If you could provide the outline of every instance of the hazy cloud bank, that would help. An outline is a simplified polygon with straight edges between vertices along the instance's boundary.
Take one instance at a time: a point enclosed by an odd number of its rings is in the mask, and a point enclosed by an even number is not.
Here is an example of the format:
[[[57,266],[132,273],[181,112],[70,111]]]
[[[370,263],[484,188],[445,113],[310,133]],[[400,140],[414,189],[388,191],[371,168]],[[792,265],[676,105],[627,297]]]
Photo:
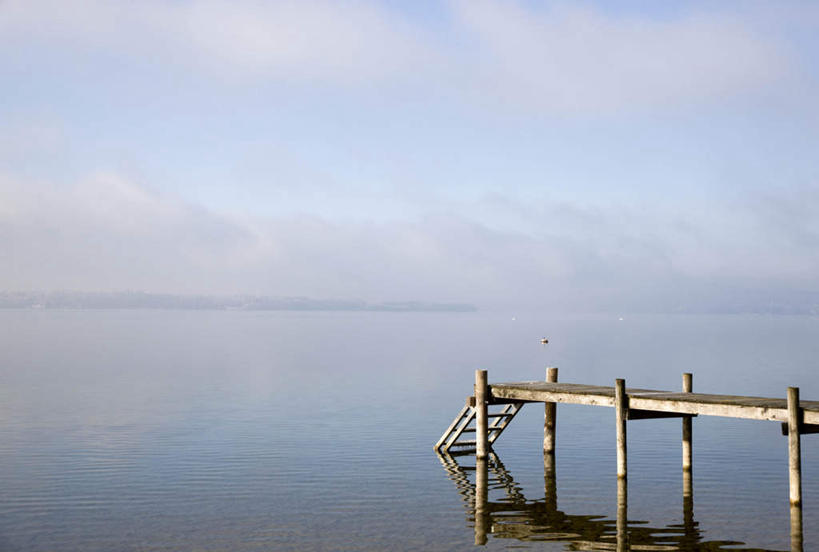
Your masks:
[[[136,291],[114,292],[88,292],[66,291],[32,292],[0,292],[0,308],[17,309],[151,309],[174,310],[230,310],[253,311],[329,311],[422,312],[470,312],[476,310],[473,305],[452,303],[431,303],[415,301],[371,303],[361,300],[334,300],[299,297],[277,297],[246,295],[213,295],[161,294]]]
[[[764,304],[790,308],[814,294],[819,258],[813,254],[819,241],[817,188],[804,189],[774,200],[761,196],[742,205],[715,206],[712,213],[676,213],[670,208],[647,214],[614,205],[610,208],[547,202],[537,208],[519,206],[520,217],[541,218],[541,225],[529,233],[489,227],[472,219],[467,205],[460,212],[383,223],[341,222],[306,215],[275,218],[239,216],[205,210],[175,197],[160,194],[115,174],[99,174],[72,185],[27,182],[8,176],[0,178],[0,262],[5,268],[0,277],[0,288],[20,291],[58,289],[115,291],[133,289],[151,292],[201,294],[247,294],[384,301],[405,300],[470,303],[483,307],[542,308],[565,310],[692,310],[746,309]]]

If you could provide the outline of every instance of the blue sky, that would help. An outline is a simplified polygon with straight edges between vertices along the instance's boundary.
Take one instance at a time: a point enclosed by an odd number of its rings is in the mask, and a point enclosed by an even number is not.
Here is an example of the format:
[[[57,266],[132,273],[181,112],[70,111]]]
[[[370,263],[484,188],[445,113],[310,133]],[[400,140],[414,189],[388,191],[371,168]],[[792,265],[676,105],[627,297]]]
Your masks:
[[[810,3],[500,2],[226,2],[222,1],[64,2],[6,0],[0,4],[0,259],[9,269],[0,274],[0,287],[8,289],[116,289],[200,293],[254,293],[391,300],[454,300],[489,306],[549,308],[565,310],[684,308],[687,303],[718,304],[738,290],[773,302],[794,292],[817,292],[819,97],[819,8]]]

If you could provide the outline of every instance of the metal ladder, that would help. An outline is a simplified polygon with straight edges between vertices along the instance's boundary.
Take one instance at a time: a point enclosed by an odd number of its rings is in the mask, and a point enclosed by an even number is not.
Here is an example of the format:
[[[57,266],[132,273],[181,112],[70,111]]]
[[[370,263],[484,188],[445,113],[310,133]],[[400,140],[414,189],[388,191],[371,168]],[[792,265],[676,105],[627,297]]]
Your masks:
[[[441,437],[434,447],[436,451],[448,453],[452,455],[474,453],[476,448],[476,439],[461,440],[462,434],[476,433],[476,410],[472,404],[474,404],[474,397],[469,397],[465,405]],[[524,402],[511,402],[499,405],[503,408],[499,411],[488,413],[488,441],[490,448],[522,407]]]

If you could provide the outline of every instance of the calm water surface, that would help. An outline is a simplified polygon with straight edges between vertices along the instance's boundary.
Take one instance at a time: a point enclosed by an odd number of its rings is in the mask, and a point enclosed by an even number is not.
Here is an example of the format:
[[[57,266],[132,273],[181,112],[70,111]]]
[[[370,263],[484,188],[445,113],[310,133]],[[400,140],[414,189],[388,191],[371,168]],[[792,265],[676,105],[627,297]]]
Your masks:
[[[560,366],[560,380],[610,385],[617,376],[640,388],[679,389],[682,371],[693,371],[695,391],[784,397],[788,385],[800,385],[804,399],[819,399],[819,319],[810,317],[666,316],[554,317],[516,313],[325,313],[102,311],[0,311],[0,550],[460,550],[474,546],[474,457],[439,458],[431,448],[471,392],[474,368],[488,368],[490,381],[542,379],[546,365]],[[776,423],[700,417],[694,420],[694,503],[685,503],[682,492],[679,419],[636,421],[629,424],[628,532],[639,550],[787,550],[789,546],[787,443]],[[613,550],[617,509],[613,410],[562,404],[558,409],[557,481],[543,481],[542,406],[528,404],[497,443],[489,467],[489,549]],[[806,551],[819,548],[819,434],[803,438],[803,490]],[[538,344],[543,335],[551,339],[547,349]]]

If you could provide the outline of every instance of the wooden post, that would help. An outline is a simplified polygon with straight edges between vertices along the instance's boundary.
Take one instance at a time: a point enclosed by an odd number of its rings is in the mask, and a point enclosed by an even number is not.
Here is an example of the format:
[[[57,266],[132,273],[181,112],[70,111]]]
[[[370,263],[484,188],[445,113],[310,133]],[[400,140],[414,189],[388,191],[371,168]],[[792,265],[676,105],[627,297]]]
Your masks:
[[[799,406],[799,388],[795,387],[789,387],[787,394],[788,420],[789,464],[789,490],[790,504],[801,506],[802,501],[801,490],[801,447],[800,438],[801,412]]]
[[[803,546],[802,507],[801,484],[801,446],[800,427],[802,423],[801,412],[799,405],[799,388],[789,386],[787,396],[788,418],[789,468],[790,527],[791,531],[791,552],[802,552]]]
[[[627,432],[626,428],[628,413],[627,395],[625,389],[625,383],[624,379],[616,379],[615,390],[615,404],[617,455],[617,474],[618,478],[627,478]]]
[[[544,463],[544,467],[547,472],[554,472],[555,468],[555,451],[556,429],[556,403],[552,402],[545,402],[544,421],[544,438],[543,443]],[[546,381],[555,384],[558,380],[558,368],[550,366],[547,370]]]
[[[682,462],[683,472],[689,474],[692,470],[692,417],[682,417],[682,451],[683,455]],[[688,393],[692,392],[692,373],[683,373],[683,392]]]
[[[475,388],[474,392],[475,398],[476,420],[476,458],[487,458],[489,445],[488,440],[487,383],[487,370],[476,370],[475,375]]]

